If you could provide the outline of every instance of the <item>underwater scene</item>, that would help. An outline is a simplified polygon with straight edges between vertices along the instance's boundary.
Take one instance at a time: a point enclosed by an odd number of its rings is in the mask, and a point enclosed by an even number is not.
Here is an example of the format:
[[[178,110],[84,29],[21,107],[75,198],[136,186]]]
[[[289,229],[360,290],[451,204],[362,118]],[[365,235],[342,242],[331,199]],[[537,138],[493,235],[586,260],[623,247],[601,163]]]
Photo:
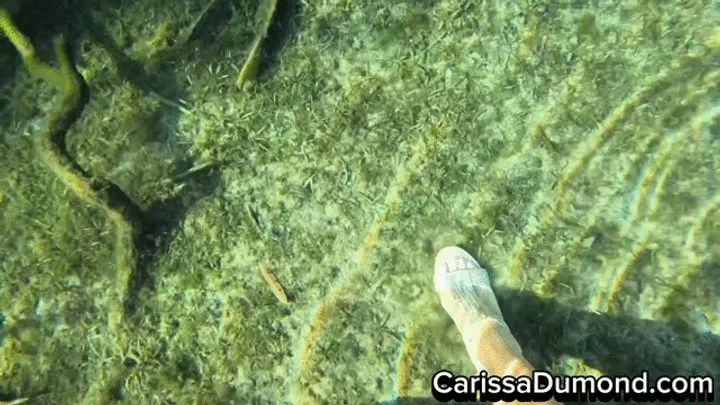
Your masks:
[[[497,366],[509,375],[512,363],[560,376],[685,376],[720,378],[720,2],[713,0],[665,1],[437,0],[361,1],[347,0],[1,0],[0,5],[0,404],[199,404],[314,404],[405,405],[443,403],[433,392],[433,376],[442,369],[467,377]],[[689,403],[678,396],[644,403]]]

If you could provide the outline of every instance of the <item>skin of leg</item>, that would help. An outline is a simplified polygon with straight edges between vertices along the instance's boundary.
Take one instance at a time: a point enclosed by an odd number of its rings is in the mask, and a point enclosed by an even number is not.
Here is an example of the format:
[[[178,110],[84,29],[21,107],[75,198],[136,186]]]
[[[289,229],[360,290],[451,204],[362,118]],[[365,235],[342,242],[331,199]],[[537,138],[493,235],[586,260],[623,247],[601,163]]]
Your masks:
[[[435,287],[443,307],[453,320],[461,334],[468,353],[478,372],[485,371],[490,375],[505,376],[531,376],[535,368],[524,358],[520,347],[504,320],[490,283],[488,273],[467,252],[457,247],[451,246],[442,249],[436,257],[435,270]],[[542,404],[559,404],[555,401],[549,401]]]

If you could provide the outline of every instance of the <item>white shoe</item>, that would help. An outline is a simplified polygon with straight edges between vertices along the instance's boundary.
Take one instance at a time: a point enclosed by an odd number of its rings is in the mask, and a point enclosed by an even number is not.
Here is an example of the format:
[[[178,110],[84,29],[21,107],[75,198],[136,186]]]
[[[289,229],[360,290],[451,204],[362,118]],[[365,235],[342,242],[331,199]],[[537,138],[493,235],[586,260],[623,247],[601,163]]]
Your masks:
[[[492,289],[487,271],[466,251],[456,246],[449,246],[440,250],[436,256],[434,278],[435,290],[440,296],[442,304],[457,323],[456,315],[464,315],[458,312],[463,311],[465,316],[470,317],[472,322],[489,317],[495,318],[504,323],[503,317]]]
[[[454,321],[463,338],[468,353],[478,372],[485,371],[491,375],[501,375],[524,373],[530,366],[523,357],[521,349],[504,320],[495,295],[492,289],[487,271],[466,251],[458,247],[451,246],[442,249],[436,256],[435,269],[435,288],[440,298],[443,307]]]

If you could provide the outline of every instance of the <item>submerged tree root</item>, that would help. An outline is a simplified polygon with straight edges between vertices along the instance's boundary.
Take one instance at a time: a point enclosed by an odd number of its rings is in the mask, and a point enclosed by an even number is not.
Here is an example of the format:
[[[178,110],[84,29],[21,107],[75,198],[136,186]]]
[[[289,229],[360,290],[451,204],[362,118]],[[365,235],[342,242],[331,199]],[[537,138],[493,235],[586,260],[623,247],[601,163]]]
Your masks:
[[[53,40],[57,67],[46,64],[38,58],[31,43],[13,24],[7,11],[0,8],[0,29],[8,38],[22,56],[23,62],[30,73],[56,88],[60,92],[54,109],[41,133],[36,139],[38,154],[51,171],[84,202],[102,209],[115,226],[116,282],[116,288],[109,300],[109,328],[117,331],[123,321],[130,284],[137,262],[137,241],[143,221],[143,212],[118,186],[106,180],[93,177],[75,162],[68,152],[66,144],[66,134],[79,117],[88,101],[88,86],[82,76],[76,71],[65,39],[61,36]]]

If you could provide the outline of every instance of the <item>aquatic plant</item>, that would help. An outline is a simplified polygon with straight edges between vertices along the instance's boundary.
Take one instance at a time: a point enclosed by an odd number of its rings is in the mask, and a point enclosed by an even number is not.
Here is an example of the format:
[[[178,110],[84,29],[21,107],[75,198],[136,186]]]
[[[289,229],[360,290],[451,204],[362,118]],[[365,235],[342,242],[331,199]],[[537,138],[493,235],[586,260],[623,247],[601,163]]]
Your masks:
[[[136,263],[136,241],[142,221],[142,212],[120,187],[109,181],[93,176],[77,164],[68,151],[66,144],[66,135],[81,114],[88,101],[88,89],[83,77],[75,69],[66,38],[62,35],[55,38],[53,42],[57,66],[56,68],[40,60],[28,38],[14,25],[8,12],[0,8],[0,29],[10,40],[21,55],[24,64],[32,75],[48,83],[59,92],[54,108],[47,119],[44,127],[36,137],[37,153],[50,170],[81,200],[104,211],[115,227],[116,274],[117,282],[109,318],[110,328],[116,330],[122,321],[129,285]]]

